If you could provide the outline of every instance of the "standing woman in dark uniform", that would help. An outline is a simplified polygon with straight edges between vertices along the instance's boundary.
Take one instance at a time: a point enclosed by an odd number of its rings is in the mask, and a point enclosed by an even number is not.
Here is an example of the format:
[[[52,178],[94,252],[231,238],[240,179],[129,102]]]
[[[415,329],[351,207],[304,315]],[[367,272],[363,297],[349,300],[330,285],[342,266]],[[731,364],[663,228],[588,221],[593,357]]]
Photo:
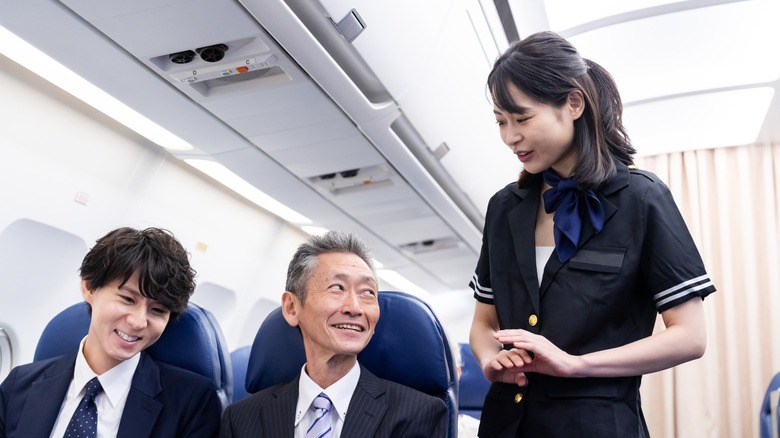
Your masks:
[[[616,85],[606,70],[581,56],[571,44],[553,32],[541,32],[512,45],[496,62],[487,80],[501,137],[525,167],[518,180],[495,193],[488,206],[481,254],[471,286],[477,299],[469,343],[491,385],[482,413],[479,437],[641,437],[649,435],[640,404],[640,376],[702,357],[707,343],[702,298],[715,291],[698,251],[667,186],[653,174],[633,167],[634,150],[622,125],[622,106]],[[657,312],[661,314],[666,329],[653,334]]]

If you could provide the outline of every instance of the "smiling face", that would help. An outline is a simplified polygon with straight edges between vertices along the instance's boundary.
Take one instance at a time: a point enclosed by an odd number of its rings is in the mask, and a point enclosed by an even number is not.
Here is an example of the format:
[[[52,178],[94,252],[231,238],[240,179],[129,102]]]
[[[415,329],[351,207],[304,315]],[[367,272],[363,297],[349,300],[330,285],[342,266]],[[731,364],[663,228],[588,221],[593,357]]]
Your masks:
[[[291,292],[285,292],[282,298],[282,306],[285,319],[291,326],[299,326],[303,335],[305,350],[308,363],[329,363],[334,360],[354,363],[357,355],[365,348],[372,336],[380,313],[377,295],[377,283],[370,268],[359,256],[349,253],[326,253],[317,256],[317,264],[306,284],[306,295],[303,303]]]
[[[566,177],[570,175],[576,163],[577,157],[573,147],[574,131],[574,121],[581,116],[583,107],[581,93],[577,91],[571,93],[566,103],[560,108],[538,102],[528,97],[511,83],[507,88],[517,108],[521,109],[522,113],[511,113],[495,105],[494,112],[502,139],[523,164],[526,171],[536,174],[552,167],[559,175]]]
[[[138,272],[136,272],[120,287],[121,279],[115,280],[90,292],[87,280],[82,280],[82,294],[91,307],[91,320],[84,351],[85,358],[94,372],[99,375],[109,370],[123,361],[131,358],[157,341],[167,325],[170,315],[169,310],[157,302],[141,295],[138,280]]]

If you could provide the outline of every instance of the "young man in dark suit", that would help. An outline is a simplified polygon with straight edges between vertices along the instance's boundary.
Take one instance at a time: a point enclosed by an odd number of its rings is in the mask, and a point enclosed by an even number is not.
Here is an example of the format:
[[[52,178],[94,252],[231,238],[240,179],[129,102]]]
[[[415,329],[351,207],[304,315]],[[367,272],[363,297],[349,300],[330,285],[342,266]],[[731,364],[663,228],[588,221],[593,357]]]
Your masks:
[[[168,231],[155,228],[142,230],[119,228],[100,238],[84,258],[80,269],[82,294],[90,309],[91,319],[87,336],[82,340],[79,350],[72,354],[16,367],[0,386],[0,438],[22,437],[27,438],[73,436],[110,437],[214,437],[218,435],[221,405],[209,379],[188,371],[156,362],[143,351],[159,339],[168,323],[184,311],[194,290],[194,271],[189,264],[188,253]]]
[[[299,247],[289,265],[286,289],[282,296],[282,312],[287,322],[301,330],[307,361],[296,380],[265,389],[227,408],[222,421],[221,436],[225,438],[238,437],[356,437],[414,437],[435,438],[447,436],[447,410],[443,401],[408,387],[378,378],[357,362],[357,355],[365,348],[372,336],[380,313],[377,297],[377,283],[371,259],[365,246],[353,235],[331,232],[320,237],[314,237]]]

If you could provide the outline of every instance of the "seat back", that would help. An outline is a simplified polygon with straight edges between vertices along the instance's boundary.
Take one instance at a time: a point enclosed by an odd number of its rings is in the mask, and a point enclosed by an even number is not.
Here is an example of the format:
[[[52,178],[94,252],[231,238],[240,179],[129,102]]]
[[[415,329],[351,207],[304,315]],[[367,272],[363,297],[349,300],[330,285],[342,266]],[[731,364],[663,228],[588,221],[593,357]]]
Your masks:
[[[176,321],[170,322],[158,341],[146,350],[154,360],[183,368],[212,379],[223,409],[232,401],[233,385],[229,350],[218,323],[209,311],[193,303],[189,303],[188,307]],[[34,356],[35,361],[73,353],[77,350],[80,342],[88,332],[90,320],[89,309],[87,302],[80,302],[67,308],[52,318],[45,328],[39,339]]]
[[[242,346],[231,352],[231,361],[233,372],[233,403],[237,402],[243,399],[249,395],[246,389],[246,381],[247,369],[251,347],[252,346]]]
[[[358,361],[378,377],[399,383],[440,398],[446,403],[449,415],[449,437],[457,437],[457,381],[454,364],[447,337],[437,317],[426,303],[414,296],[402,292],[384,291],[379,293],[380,317],[373,336],[366,348],[358,356]],[[259,329],[251,349],[247,372],[246,388],[250,394],[279,383],[289,382],[296,378],[306,360],[302,338],[298,329],[287,324],[281,312],[281,308],[277,308],[268,315]]]
[[[771,393],[780,389],[780,373],[777,373],[770,382],[767,388],[760,412],[759,418],[760,428],[760,438],[772,438],[777,437],[776,433],[780,425],[780,418],[778,415],[777,410],[773,419],[772,416],[772,406]],[[777,409],[777,405],[775,405],[775,409]]]
[[[460,413],[469,415],[480,420],[484,400],[490,386],[490,382],[486,379],[478,362],[474,356],[468,343],[459,343],[462,364],[459,385],[459,392],[458,405]]]

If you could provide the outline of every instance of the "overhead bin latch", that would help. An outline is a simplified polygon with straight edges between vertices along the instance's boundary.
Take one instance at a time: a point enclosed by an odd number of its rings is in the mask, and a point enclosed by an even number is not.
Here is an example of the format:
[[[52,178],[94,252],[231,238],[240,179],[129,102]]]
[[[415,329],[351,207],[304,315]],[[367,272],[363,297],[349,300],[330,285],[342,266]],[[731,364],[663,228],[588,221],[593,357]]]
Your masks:
[[[366,25],[362,18],[359,14],[356,9],[353,8],[348,14],[337,23],[333,22],[337,29],[344,37],[350,43],[365,29]]]

